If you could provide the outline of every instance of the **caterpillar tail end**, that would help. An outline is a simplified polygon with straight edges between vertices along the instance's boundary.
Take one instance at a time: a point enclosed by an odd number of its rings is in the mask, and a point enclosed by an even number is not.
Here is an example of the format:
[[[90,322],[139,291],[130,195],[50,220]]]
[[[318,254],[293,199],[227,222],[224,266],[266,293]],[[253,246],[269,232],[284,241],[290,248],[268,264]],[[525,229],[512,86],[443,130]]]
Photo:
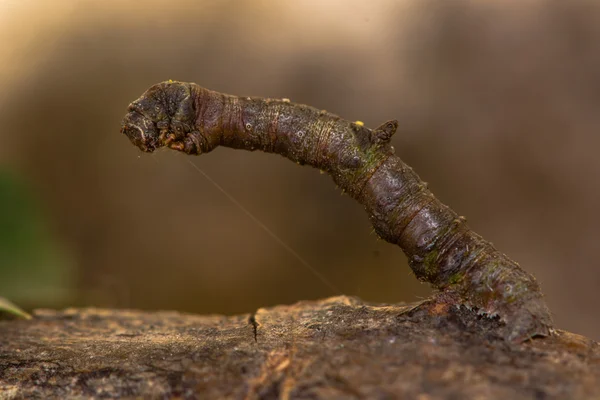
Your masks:
[[[498,320],[499,326],[493,328],[496,335],[509,343],[518,344],[537,338],[549,337],[554,332],[551,314],[542,296],[538,293],[526,300],[521,299],[518,304],[500,303],[495,303],[492,309],[481,305],[477,306],[478,300],[465,294],[458,288],[449,288],[436,293],[431,299],[424,302],[431,313],[438,313],[442,310],[447,310],[452,306],[474,311],[479,315]]]
[[[504,315],[500,315],[504,325],[501,332],[503,336],[508,342],[517,343],[521,343],[537,337],[546,337],[552,334],[553,321],[549,310],[541,295],[526,300],[516,308],[506,311]]]

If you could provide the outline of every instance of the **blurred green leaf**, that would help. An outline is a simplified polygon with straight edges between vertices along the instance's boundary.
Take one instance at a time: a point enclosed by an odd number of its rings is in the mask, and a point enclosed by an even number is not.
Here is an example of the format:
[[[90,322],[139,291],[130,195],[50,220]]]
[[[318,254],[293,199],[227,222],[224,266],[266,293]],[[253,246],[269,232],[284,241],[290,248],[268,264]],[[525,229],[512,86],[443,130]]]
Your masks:
[[[11,302],[4,298],[0,297],[0,320],[5,319],[14,319],[12,318],[21,319],[30,319],[33,317],[15,305]]]
[[[0,168],[0,295],[1,295],[27,307],[49,307],[60,306],[67,302],[72,293],[73,279],[72,263],[52,233],[42,206],[27,184],[25,179],[12,171]]]

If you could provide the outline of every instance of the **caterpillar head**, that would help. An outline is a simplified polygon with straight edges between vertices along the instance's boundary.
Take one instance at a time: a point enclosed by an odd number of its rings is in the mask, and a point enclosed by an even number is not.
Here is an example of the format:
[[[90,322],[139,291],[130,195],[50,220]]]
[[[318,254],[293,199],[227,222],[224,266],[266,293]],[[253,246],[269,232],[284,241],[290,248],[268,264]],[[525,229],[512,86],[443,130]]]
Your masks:
[[[192,131],[195,116],[191,84],[172,81],[167,81],[154,85],[139,98],[129,105],[127,114],[124,118],[122,123],[121,132],[127,136],[133,144],[143,151],[152,153],[155,149],[165,146],[176,148],[178,143],[182,143],[188,133]]]

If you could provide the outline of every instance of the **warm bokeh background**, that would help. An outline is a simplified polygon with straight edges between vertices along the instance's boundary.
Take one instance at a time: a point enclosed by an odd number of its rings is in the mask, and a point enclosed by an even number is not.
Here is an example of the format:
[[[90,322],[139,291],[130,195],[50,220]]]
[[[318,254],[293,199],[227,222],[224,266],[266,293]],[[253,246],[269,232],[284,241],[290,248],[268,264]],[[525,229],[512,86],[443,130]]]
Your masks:
[[[469,224],[539,278],[558,326],[600,339],[599,299],[600,177],[600,1],[496,1],[476,2],[441,0],[369,1],[104,1],[1,1],[0,9],[0,294],[26,307],[58,307],[73,305],[183,310],[204,313],[242,313],[264,306],[337,295],[178,155],[164,150],[152,156],[139,153],[118,130],[127,105],[152,84],[168,79],[193,81],[212,89],[233,94],[290,98],[375,126],[392,117],[402,121],[394,142],[398,154],[415,169],[441,199],[469,218]],[[360,206],[339,192],[328,177],[275,156],[218,148],[214,153],[191,159],[343,293],[378,302],[409,301],[430,291],[414,279],[399,248],[376,239]]]

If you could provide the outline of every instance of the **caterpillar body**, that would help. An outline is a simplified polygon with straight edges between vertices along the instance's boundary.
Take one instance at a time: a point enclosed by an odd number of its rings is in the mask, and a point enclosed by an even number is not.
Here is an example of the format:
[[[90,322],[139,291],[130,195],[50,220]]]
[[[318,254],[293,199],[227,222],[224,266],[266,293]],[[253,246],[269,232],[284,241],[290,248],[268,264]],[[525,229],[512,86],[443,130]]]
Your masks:
[[[520,342],[536,336],[549,336],[552,326],[551,317],[538,284],[531,275],[469,228],[465,220],[437,199],[415,172],[395,155],[390,140],[398,125],[397,120],[389,121],[374,129],[369,129],[361,123],[348,121],[328,112],[286,100],[232,96],[205,89],[193,83],[167,81],[153,86],[130,105],[120,130],[138,147],[148,153],[163,146],[190,154],[206,154],[218,146],[277,153],[300,164],[306,164],[328,172],[340,187],[364,206],[377,234],[387,241],[399,245],[408,257],[410,266],[419,280],[428,282],[438,291],[437,300],[475,308],[490,316],[499,316],[504,323],[502,334],[509,341]]]

